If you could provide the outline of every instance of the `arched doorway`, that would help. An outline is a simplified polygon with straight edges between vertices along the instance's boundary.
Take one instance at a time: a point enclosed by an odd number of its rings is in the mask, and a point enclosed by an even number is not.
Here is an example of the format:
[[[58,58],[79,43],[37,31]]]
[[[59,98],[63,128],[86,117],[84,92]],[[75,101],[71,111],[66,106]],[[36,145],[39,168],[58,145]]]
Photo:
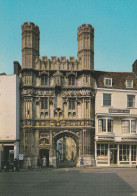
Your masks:
[[[58,134],[54,137],[54,146],[56,153],[56,163],[57,167],[75,167],[77,162],[77,158],[79,154],[79,151],[78,138],[74,133],[70,132],[66,131],[68,132],[62,132]]]
[[[44,157],[46,157],[46,167],[50,166],[49,165],[49,140],[46,138],[42,138],[39,142],[39,155],[41,159]]]

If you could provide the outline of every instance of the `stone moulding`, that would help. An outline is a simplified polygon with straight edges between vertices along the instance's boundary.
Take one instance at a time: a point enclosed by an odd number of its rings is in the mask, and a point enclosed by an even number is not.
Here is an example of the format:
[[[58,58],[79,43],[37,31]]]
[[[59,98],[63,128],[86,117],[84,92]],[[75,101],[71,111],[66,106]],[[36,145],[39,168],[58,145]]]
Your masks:
[[[26,120],[22,121],[22,126],[26,126],[24,127],[28,126],[43,127],[85,127],[83,126],[87,127],[91,127],[94,128],[94,120],[66,120],[62,119],[64,120]]]

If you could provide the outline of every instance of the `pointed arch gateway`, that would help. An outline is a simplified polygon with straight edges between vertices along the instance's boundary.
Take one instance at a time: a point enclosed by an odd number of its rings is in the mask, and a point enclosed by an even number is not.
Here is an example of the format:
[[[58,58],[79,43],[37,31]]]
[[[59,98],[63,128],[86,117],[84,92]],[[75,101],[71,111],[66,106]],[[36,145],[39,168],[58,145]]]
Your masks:
[[[75,167],[77,163],[77,160],[79,156],[79,138],[74,132],[68,131],[62,131],[53,136],[54,147],[56,154],[56,163],[57,167]]]

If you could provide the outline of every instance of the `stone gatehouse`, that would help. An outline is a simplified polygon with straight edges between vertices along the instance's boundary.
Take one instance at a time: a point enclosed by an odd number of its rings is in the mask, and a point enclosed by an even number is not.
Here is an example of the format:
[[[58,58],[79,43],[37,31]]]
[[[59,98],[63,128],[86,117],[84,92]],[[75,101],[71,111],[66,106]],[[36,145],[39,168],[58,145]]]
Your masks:
[[[78,60],[71,56],[68,60],[66,57],[57,57],[53,56],[49,59],[45,55],[40,60],[39,47],[40,34],[39,27],[32,23],[24,23],[22,26],[22,66],[20,66],[18,62],[14,62],[14,72],[20,76],[21,80],[21,130],[20,153],[24,154],[24,165],[27,165],[27,158],[30,156],[33,166],[36,166],[38,156],[46,156],[48,166],[57,166],[68,165],[79,166],[81,158],[83,158],[86,165],[91,165],[94,160],[94,136],[95,132],[94,119],[95,114],[94,110],[95,106],[94,87],[94,79],[93,75],[94,69],[94,28],[90,25],[83,25],[79,27],[77,32],[78,48]]]

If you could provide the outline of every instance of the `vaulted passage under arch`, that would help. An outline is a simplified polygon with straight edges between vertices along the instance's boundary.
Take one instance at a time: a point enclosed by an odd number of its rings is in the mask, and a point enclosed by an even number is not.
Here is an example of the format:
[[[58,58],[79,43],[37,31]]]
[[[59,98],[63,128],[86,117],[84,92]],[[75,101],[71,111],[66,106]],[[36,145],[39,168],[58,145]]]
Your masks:
[[[79,154],[79,150],[78,139],[76,135],[69,132],[65,132],[57,135],[56,136],[54,139],[54,145],[56,152],[56,161],[57,167],[75,167],[77,162],[77,158]]]

